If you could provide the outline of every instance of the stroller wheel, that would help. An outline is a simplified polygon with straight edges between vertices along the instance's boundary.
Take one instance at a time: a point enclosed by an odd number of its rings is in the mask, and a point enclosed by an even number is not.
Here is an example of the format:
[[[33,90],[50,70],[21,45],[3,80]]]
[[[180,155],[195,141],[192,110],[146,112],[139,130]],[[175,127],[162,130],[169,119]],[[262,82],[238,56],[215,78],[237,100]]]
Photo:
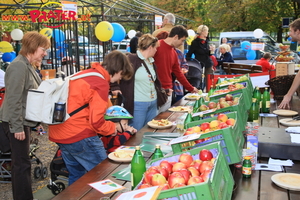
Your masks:
[[[38,166],[34,168],[34,178],[37,179],[40,177],[41,177],[41,168]]]
[[[64,183],[60,182],[58,182],[53,185],[52,186],[51,190],[54,195],[56,195],[63,191],[65,188],[65,187]]]
[[[45,179],[48,175],[48,169],[45,167],[43,167],[42,170],[42,174],[41,174],[43,179]]]

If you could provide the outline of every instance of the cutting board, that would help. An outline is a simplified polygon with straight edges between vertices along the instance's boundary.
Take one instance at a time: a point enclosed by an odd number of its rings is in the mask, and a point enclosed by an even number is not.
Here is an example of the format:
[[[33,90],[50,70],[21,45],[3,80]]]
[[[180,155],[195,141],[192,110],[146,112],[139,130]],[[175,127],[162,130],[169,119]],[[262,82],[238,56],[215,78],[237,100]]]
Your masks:
[[[283,118],[285,119],[280,119],[279,121],[282,125],[291,127],[296,126],[300,126],[300,120],[294,120],[291,118]]]
[[[278,110],[274,110],[273,113],[281,116],[294,116],[298,114],[298,112],[292,110],[288,110],[280,109]]]

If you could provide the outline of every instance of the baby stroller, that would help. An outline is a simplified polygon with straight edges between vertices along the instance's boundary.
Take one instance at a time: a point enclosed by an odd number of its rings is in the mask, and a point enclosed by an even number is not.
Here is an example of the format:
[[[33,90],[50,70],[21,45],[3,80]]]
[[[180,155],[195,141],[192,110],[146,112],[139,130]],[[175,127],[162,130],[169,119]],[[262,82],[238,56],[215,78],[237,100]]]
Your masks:
[[[61,151],[62,150],[58,149],[50,164],[50,168],[51,174],[50,182],[47,186],[49,190],[50,189],[54,195],[56,195],[63,191],[65,189],[65,185],[64,183],[59,181],[57,182],[55,181],[59,180],[63,180],[68,181],[69,172],[68,172],[65,164],[63,160]],[[66,178],[63,178],[64,177]]]
[[[187,61],[189,68],[188,73],[187,71],[186,77],[190,84],[198,89],[199,89],[203,90],[204,86],[204,72],[205,68],[203,66],[205,65],[199,61],[195,59],[189,59]]]

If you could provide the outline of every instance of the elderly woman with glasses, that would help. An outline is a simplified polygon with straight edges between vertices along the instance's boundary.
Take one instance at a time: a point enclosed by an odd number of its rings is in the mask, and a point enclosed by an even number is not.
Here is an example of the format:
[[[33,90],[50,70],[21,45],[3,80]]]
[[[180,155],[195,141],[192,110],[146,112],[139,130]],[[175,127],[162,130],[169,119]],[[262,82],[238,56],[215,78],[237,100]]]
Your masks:
[[[153,119],[158,113],[157,102],[157,95],[154,81],[158,81],[156,70],[153,57],[157,50],[159,44],[157,38],[149,34],[144,34],[139,38],[138,43],[138,48],[136,54],[127,54],[133,66],[134,70],[134,75],[131,79],[127,81],[123,80],[120,81],[119,85],[112,87],[112,90],[116,90],[120,89],[122,93],[126,100],[124,106],[133,116],[133,119],[128,123],[139,131],[148,121]]]
[[[3,129],[9,139],[11,149],[12,169],[12,184],[13,198],[14,200],[33,199],[31,184],[31,160],[29,155],[31,131],[31,127],[35,127],[39,124],[36,122],[25,120],[25,114],[28,90],[33,89],[37,89],[41,81],[39,76],[35,70],[35,63],[41,63],[43,58],[47,54],[46,50],[51,46],[49,39],[45,36],[37,32],[33,31],[34,32],[27,32],[22,39],[22,47],[18,55],[11,63],[8,67],[5,74],[5,88],[6,88],[4,101],[0,110],[0,118],[2,122]]]

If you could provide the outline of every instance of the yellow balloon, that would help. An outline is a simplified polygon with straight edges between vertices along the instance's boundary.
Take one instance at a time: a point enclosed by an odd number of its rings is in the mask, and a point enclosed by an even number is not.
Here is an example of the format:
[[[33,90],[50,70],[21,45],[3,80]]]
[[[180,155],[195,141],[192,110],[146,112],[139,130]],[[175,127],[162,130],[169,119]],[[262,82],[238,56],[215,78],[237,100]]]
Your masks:
[[[52,29],[48,28],[43,28],[45,29],[42,29],[39,33],[45,36],[50,39],[52,36],[52,31],[53,33]]]
[[[194,36],[189,36],[186,40],[187,44],[190,45],[191,45],[192,41],[194,40]]]
[[[0,52],[7,53],[5,52],[10,52],[14,51],[13,47],[9,42],[5,41],[1,41],[0,44]]]
[[[113,27],[110,22],[105,21],[101,21],[103,22],[98,23],[96,27],[95,28],[95,34],[96,36],[99,40],[104,42],[110,40],[112,37],[114,33],[114,31]]]

